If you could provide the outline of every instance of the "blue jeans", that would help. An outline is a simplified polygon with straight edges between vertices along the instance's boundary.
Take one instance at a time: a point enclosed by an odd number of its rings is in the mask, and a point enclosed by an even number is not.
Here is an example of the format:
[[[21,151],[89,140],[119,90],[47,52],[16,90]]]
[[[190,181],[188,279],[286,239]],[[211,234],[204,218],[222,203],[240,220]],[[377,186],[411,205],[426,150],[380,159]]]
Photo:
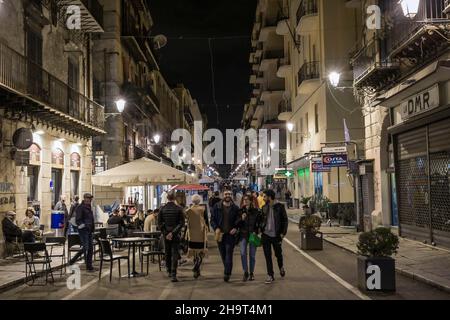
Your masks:
[[[222,242],[218,243],[218,245],[223,264],[224,264],[224,275],[231,276],[232,272],[233,264],[233,253],[236,242],[236,237],[229,234],[224,234],[222,240]]]
[[[250,272],[252,274],[254,273],[256,261],[256,253],[257,247],[249,243],[247,238],[243,238],[241,241],[240,246],[241,257],[243,270],[245,273],[249,273],[247,253],[249,248]]]

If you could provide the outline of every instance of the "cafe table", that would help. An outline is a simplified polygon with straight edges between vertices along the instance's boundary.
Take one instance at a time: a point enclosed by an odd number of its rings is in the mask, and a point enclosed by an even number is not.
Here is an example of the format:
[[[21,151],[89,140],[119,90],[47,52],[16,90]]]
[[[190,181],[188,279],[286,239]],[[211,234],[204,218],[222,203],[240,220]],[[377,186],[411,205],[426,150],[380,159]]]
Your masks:
[[[146,242],[150,242],[154,239],[149,238],[135,237],[131,237],[129,238],[115,238],[113,239],[115,242],[122,243],[126,245],[131,245],[132,247],[133,252],[132,259],[133,259],[132,264],[132,271],[130,276],[133,277],[140,277],[144,275],[139,273],[136,270],[135,262],[136,250],[136,246],[137,244],[141,244]]]

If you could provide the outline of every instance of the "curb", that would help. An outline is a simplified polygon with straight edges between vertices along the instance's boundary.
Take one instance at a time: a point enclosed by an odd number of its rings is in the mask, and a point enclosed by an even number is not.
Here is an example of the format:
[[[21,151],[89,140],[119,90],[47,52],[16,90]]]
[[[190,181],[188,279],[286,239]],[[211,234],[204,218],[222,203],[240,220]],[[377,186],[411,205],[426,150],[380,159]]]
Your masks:
[[[436,282],[425,277],[414,273],[409,271],[407,271],[396,266],[396,272],[411,279],[424,283],[442,291],[449,293],[450,293],[450,287]],[[335,246],[355,255],[357,254],[352,250],[328,240],[324,237],[323,240],[330,244]]]
[[[421,275],[416,274],[410,271],[407,271],[401,268],[397,267],[396,268],[396,272],[411,279],[424,283],[442,291],[449,293],[450,293],[450,287],[436,282],[436,281],[427,278]],[[341,245],[339,245],[329,240],[325,237],[324,236],[323,240],[330,244],[342,249],[352,254],[356,255],[356,252],[352,250]],[[291,222],[295,223],[299,223],[298,222],[290,218],[288,218]]]

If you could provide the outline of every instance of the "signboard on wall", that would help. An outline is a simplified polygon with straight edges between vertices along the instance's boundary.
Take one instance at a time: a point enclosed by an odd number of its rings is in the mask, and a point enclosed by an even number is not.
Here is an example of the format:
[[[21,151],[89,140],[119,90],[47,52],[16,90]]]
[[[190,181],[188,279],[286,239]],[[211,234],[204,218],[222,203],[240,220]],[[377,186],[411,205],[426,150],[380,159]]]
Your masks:
[[[105,153],[102,151],[97,151],[95,152],[94,167],[94,174],[98,174],[105,171],[106,169],[106,164]]]
[[[439,94],[439,85],[437,84],[413,96],[411,96],[406,100],[401,103],[400,109],[402,120],[406,120],[410,118],[433,109],[439,107],[440,103]]]
[[[331,168],[325,168],[323,165],[322,158],[315,158],[311,160],[311,171],[314,172],[330,172],[331,170]]]
[[[14,190],[14,184],[12,183],[4,182],[0,182],[0,212],[13,211],[15,210],[15,206],[16,202]]]

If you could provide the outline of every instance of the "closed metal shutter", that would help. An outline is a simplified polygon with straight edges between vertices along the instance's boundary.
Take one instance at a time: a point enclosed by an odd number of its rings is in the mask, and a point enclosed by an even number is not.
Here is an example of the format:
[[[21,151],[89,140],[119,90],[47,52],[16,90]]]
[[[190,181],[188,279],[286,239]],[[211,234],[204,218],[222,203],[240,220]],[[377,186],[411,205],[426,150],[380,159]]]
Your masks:
[[[428,162],[427,149],[426,128],[421,128],[401,134],[396,137],[397,141],[397,161],[398,189],[399,219],[402,236],[409,237],[421,241],[429,241],[430,237],[429,197],[428,178]]]
[[[449,171],[450,163],[450,125],[448,119],[429,126],[430,163],[430,184],[431,206],[431,223],[433,234],[433,241],[440,245],[444,245],[450,248],[450,175]]]

